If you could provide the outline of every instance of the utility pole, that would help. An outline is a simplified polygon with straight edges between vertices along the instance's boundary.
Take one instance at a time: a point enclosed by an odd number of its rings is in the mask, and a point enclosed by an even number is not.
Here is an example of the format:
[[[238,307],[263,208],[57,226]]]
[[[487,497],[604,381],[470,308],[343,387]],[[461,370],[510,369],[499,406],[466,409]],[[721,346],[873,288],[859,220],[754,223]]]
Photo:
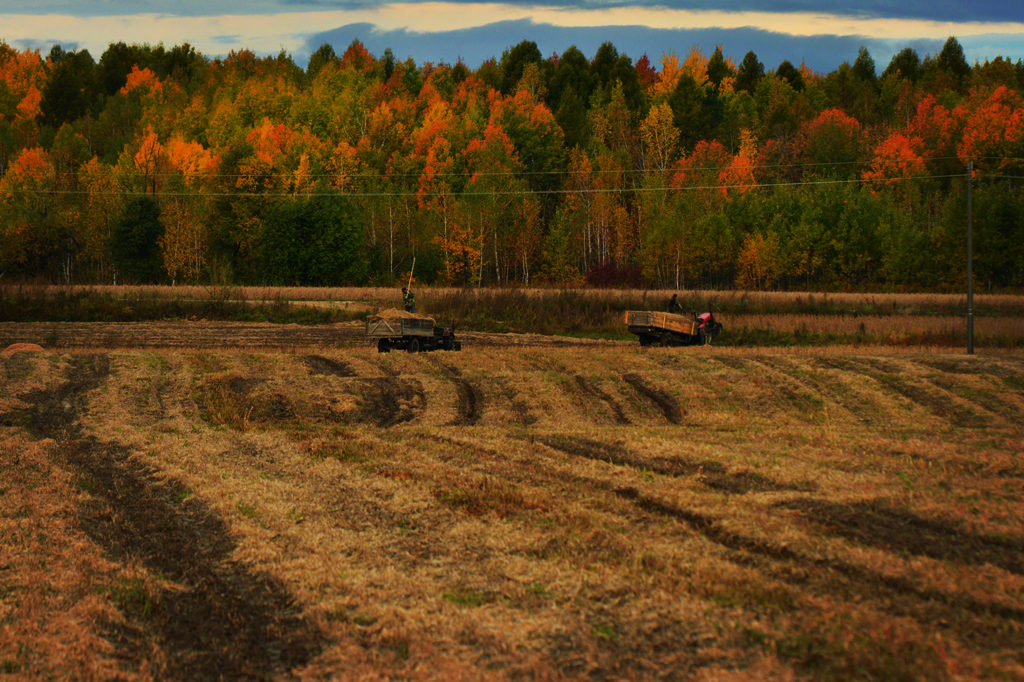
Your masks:
[[[966,196],[967,218],[967,265],[966,269],[967,277],[967,354],[974,355],[974,329],[973,306],[973,274],[972,270],[973,254],[972,231],[972,190],[973,160],[967,163],[967,189]]]

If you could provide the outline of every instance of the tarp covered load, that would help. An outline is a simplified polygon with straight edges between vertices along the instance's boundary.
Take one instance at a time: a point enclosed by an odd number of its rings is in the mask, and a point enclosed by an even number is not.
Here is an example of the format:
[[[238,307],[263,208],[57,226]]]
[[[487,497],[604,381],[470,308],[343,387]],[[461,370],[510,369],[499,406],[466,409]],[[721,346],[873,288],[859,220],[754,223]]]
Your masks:
[[[366,334],[371,337],[386,337],[391,338],[415,336],[433,336],[435,327],[435,323],[433,317],[411,313],[397,309],[387,309],[369,316],[366,323]]]
[[[379,311],[369,316],[367,320],[374,321],[404,319],[414,319],[427,320],[434,323],[434,318],[424,315],[409,312],[401,309],[392,308]]]

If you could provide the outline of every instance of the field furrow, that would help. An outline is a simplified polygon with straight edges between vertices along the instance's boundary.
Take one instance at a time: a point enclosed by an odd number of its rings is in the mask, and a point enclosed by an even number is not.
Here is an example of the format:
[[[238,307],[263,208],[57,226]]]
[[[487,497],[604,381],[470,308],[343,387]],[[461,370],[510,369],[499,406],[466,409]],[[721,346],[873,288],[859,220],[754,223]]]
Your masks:
[[[367,345],[294,344],[294,353],[249,348],[20,353],[0,360],[0,524],[0,596],[0,666],[33,676],[95,670],[127,679],[404,677],[427,678],[680,678],[729,676],[826,679],[1006,679],[1024,674],[1024,466],[1024,361],[1015,352],[965,357],[917,351],[650,348],[610,343],[468,347],[460,353],[380,354]],[[53,539],[31,545],[34,558],[60,567],[63,592],[88,591],[96,618],[77,621],[88,648],[73,650],[38,633],[57,630],[67,611],[16,543],[27,536],[58,538],[57,529],[77,546],[77,563]],[[34,642],[54,642],[60,661]]]

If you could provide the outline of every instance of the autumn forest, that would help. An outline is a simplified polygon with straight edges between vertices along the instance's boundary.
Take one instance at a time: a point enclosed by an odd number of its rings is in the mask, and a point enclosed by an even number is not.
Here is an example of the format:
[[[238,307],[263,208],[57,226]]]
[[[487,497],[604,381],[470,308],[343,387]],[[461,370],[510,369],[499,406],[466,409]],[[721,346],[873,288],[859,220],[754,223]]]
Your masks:
[[[606,42],[591,56],[574,47],[547,58],[528,40],[474,69],[371,54],[356,40],[341,54],[324,44],[302,69],[285,53],[269,58],[242,51],[211,60],[190,47],[113,44],[96,60],[85,50],[20,51],[0,42],[0,283],[203,283],[293,285],[389,285],[414,273],[417,282],[459,285],[647,286],[684,288],[957,290],[964,286],[968,197],[974,234],[976,284],[989,290],[1024,288],[1024,62],[1001,59],[969,65],[955,37],[935,56],[906,48],[882,66],[863,48],[830,74],[791,64],[764,65],[752,51],[740,58],[693,48],[634,60]],[[968,163],[975,169],[968,194]]]

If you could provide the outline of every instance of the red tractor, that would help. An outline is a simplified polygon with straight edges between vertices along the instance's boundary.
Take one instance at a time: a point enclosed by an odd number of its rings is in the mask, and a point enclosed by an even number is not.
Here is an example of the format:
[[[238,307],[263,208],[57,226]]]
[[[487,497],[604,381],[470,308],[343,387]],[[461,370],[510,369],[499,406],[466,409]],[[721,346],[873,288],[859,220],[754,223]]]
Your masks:
[[[652,311],[626,311],[625,322],[630,332],[638,336],[642,346],[658,345],[667,346],[707,345],[723,330],[723,325],[716,320],[713,313],[706,312],[699,315],[694,312],[690,317],[671,313]]]

